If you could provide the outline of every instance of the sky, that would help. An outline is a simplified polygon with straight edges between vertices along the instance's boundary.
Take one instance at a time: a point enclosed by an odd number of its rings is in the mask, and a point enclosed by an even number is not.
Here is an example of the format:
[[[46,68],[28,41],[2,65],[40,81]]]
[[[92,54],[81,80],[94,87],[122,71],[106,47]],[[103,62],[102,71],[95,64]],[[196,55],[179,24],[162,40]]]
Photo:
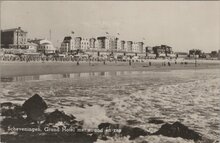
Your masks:
[[[164,44],[171,46],[175,52],[188,52],[189,49],[200,49],[205,52],[208,52],[220,49],[220,1],[137,1],[87,1],[17,1],[3,1],[1,4],[1,29],[5,29],[19,27],[28,32],[28,38],[50,38],[49,33],[51,29],[51,40],[55,46],[59,46],[65,36],[77,36],[88,37],[86,38],[101,36],[105,36],[107,31],[111,35],[117,36],[122,40],[143,41],[148,46],[154,46]],[[70,33],[74,30],[74,35]]]

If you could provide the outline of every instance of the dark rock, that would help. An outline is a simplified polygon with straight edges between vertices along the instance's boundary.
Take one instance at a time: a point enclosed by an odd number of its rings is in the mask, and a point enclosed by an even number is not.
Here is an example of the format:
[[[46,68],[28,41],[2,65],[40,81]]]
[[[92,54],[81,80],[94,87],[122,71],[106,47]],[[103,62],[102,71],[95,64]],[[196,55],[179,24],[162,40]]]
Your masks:
[[[133,125],[140,124],[142,122],[135,120],[128,120],[126,121],[128,125]]]
[[[10,108],[14,105],[10,102],[3,102],[5,103],[1,103],[1,108]]]
[[[72,115],[68,116],[70,115],[67,115],[63,112],[56,109],[53,113],[52,111],[49,115],[48,114],[44,123],[52,123],[54,124],[60,121],[63,122],[64,122],[69,124],[77,121],[73,120],[76,118]]]
[[[98,125],[98,126],[99,129],[103,129],[103,131],[101,139],[107,138],[105,137],[107,136],[111,136],[109,137],[115,136],[116,133],[112,131],[115,130],[113,129],[119,129],[119,124],[106,123],[102,123]],[[111,131],[107,132],[106,133],[107,128],[109,130],[110,128]]]
[[[102,123],[98,125],[98,128],[101,129],[114,128],[118,127],[117,126],[117,124],[107,123]]]
[[[20,118],[24,115],[25,115],[24,111],[22,110],[21,106],[15,106],[14,108],[10,108],[8,109],[2,108],[1,113],[1,115],[6,117],[9,118],[7,117],[16,118]]]
[[[109,139],[105,136],[103,136],[102,135],[101,140],[107,141]]]
[[[172,124],[167,123],[163,125],[162,126],[158,131],[153,134],[156,135],[162,135],[170,137],[181,137],[185,139],[190,139],[195,141],[200,140],[201,140],[201,138],[200,134],[190,129],[186,126],[180,123],[180,122],[176,122]]]
[[[1,116],[3,116],[3,120],[1,122],[1,128],[6,131],[8,131],[8,127],[22,127],[27,124],[26,120],[22,117],[25,115],[26,115],[24,111],[23,112],[22,107],[16,104],[14,104],[10,102],[6,102],[1,104]]]
[[[24,115],[25,115],[24,111],[22,110],[21,106],[20,106],[16,104],[14,104],[10,102],[3,102],[5,103],[1,103],[1,115],[6,117],[7,118],[20,118]]]
[[[117,129],[121,129],[121,131],[122,132],[118,133],[117,134],[119,134],[121,136],[130,136],[130,138],[128,139],[132,140],[140,136],[145,136],[150,134],[150,133],[142,129],[137,127],[133,127],[116,124],[108,123],[102,123],[97,127],[100,129],[107,130],[105,129],[110,129],[112,130]],[[107,134],[104,135],[108,135],[111,136],[115,135],[116,133],[113,132],[111,132]]]
[[[8,131],[8,127],[17,127],[15,128],[20,127],[24,127],[27,123],[27,121],[23,118],[15,119],[17,118],[6,118],[2,120],[1,123],[1,128],[5,130],[6,131]]]
[[[158,119],[154,118],[150,118],[148,123],[159,124],[165,123],[163,122],[165,121]]]
[[[48,143],[93,143],[98,139],[93,136],[88,135],[80,133],[74,134],[62,135],[64,134],[54,134],[38,135],[30,135],[30,132],[29,134],[21,135],[18,136],[18,135],[5,134],[1,135],[1,140],[2,142],[13,143]]]
[[[29,111],[32,109],[36,108],[43,111],[47,109],[47,105],[46,102],[41,98],[43,97],[41,97],[37,94],[36,94],[24,102],[24,104],[22,106],[23,109],[28,112]]]
[[[48,106],[47,105],[45,101],[37,94],[36,94],[33,96],[27,100],[26,100],[22,106],[23,110],[26,112],[27,116],[27,118],[32,120],[35,121],[41,121],[45,119],[44,115],[44,110],[46,110]]]
[[[139,142],[142,143],[149,143],[146,141],[141,141],[143,142]]]
[[[145,136],[150,134],[150,133],[140,128],[136,127],[133,128],[128,126],[123,126],[125,127],[122,127],[121,135],[124,136],[128,136],[129,134],[130,138],[128,139],[132,140],[140,136]]]

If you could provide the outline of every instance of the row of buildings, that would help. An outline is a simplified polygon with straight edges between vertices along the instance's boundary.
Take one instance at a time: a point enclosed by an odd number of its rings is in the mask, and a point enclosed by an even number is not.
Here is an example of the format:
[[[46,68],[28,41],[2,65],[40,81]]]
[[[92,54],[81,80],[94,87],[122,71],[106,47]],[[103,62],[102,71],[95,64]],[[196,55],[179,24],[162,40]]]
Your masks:
[[[170,58],[180,57],[185,58],[196,55],[199,55],[199,57],[205,57],[209,56],[214,57],[220,57],[220,51],[216,52],[216,50],[209,54],[204,54],[201,50],[195,49],[191,50],[187,53],[180,52],[178,53],[174,53],[172,47],[165,45],[156,46],[152,47],[146,46],[144,42],[140,41],[137,42],[133,41],[129,41],[123,40],[117,37],[108,35],[105,36],[101,36],[94,38],[77,37],[65,36],[59,48],[55,48],[52,43],[52,42],[46,39],[33,39],[31,40],[27,38],[28,32],[24,31],[20,27],[11,29],[1,30],[1,48],[10,50],[11,49],[22,49],[27,54],[42,54],[47,55],[51,54],[58,53],[66,55],[75,54],[77,50],[82,52],[95,57],[98,56],[103,56],[112,55],[116,57],[119,56],[134,56],[154,58],[159,57],[172,57]]]
[[[107,55],[111,54],[118,55],[133,55],[146,56],[146,49],[143,42],[137,42],[121,40],[117,37],[111,36],[103,36],[95,38],[74,37],[69,36],[65,37],[64,38],[64,39],[62,43],[61,42],[60,53],[61,53],[65,54],[75,50],[81,50],[89,54],[98,56],[103,55]]]
[[[60,47],[57,50],[50,41],[46,39],[35,39],[31,40],[27,38],[28,31],[27,33],[19,27],[11,29],[1,30],[1,48],[8,49],[26,49],[29,54],[38,53],[49,54],[53,54],[57,52],[63,54],[68,55],[74,53],[74,51],[83,51],[83,52],[93,56],[101,56],[110,55],[119,56],[117,55],[126,56],[144,56],[148,55],[153,57],[160,56],[170,56],[173,52],[171,47],[164,45],[152,47],[145,46],[145,43],[141,41],[138,42],[121,40],[117,37],[108,35],[109,36],[100,36],[95,38],[75,37],[68,36],[64,37]]]

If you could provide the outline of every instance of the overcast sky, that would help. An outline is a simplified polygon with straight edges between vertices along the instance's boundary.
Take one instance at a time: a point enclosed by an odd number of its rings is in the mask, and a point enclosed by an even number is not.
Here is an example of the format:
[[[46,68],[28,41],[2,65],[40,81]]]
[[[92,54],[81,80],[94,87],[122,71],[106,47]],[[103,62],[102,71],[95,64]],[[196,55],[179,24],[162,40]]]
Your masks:
[[[150,46],[165,44],[172,46],[174,51],[184,51],[188,52],[189,49],[196,48],[208,52],[220,49],[220,1],[194,1],[190,2],[184,1],[176,2],[178,1],[147,1],[140,1],[136,2],[132,1],[123,2],[111,1],[104,2],[96,1],[85,1],[81,2],[77,1],[73,2],[69,1],[46,1],[48,2],[38,1],[31,2],[26,1],[22,2],[5,1],[1,3],[1,29],[20,27],[28,32],[28,37],[33,38],[49,38],[49,31],[51,28],[52,34],[52,42],[57,46],[59,41],[60,43],[65,36],[71,35],[71,31],[75,32],[74,36],[95,37],[103,35],[107,32],[113,35],[120,33],[119,38],[126,40],[143,41]]]

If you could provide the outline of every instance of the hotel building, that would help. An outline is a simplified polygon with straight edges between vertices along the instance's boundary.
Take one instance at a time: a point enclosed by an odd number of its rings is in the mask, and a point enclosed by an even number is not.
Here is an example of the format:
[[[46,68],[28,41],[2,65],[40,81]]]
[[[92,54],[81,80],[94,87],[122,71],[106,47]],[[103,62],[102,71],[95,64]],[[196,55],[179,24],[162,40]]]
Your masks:
[[[67,53],[73,50],[74,50],[75,46],[74,48],[75,40],[70,36],[66,36],[61,44],[60,51],[60,53]]]
[[[132,51],[133,46],[133,42],[131,41],[127,41],[126,45],[127,43],[125,50],[126,48],[126,52],[132,52],[133,50]]]
[[[84,51],[85,51],[89,49],[90,49],[90,40],[87,38],[81,38],[81,44],[80,49]]]
[[[75,37],[74,40],[70,37],[65,37],[63,42],[62,42],[60,51],[65,52],[67,52],[71,50],[77,50],[79,49],[85,52],[90,55],[95,55],[99,56],[104,55],[119,56],[117,55],[123,56],[127,55],[128,56],[146,56],[146,51],[144,48],[144,43],[142,42],[137,42],[121,40],[118,38],[114,36],[99,36],[101,37],[93,38]],[[75,42],[70,42],[72,39]]]
[[[81,42],[82,38],[80,37],[76,37],[74,38],[75,42],[74,45],[75,49],[74,47],[75,50],[80,49],[81,49]]]
[[[34,39],[36,40],[31,40],[28,42],[37,44],[37,52],[44,54],[54,54],[56,52],[56,48],[53,46],[52,42],[46,39]]]
[[[27,32],[21,29],[21,27],[16,28],[3,30],[1,30],[1,46],[4,48],[27,48]]]
[[[94,38],[90,38],[89,41],[89,46],[90,50],[95,50],[96,48],[96,39]]]

